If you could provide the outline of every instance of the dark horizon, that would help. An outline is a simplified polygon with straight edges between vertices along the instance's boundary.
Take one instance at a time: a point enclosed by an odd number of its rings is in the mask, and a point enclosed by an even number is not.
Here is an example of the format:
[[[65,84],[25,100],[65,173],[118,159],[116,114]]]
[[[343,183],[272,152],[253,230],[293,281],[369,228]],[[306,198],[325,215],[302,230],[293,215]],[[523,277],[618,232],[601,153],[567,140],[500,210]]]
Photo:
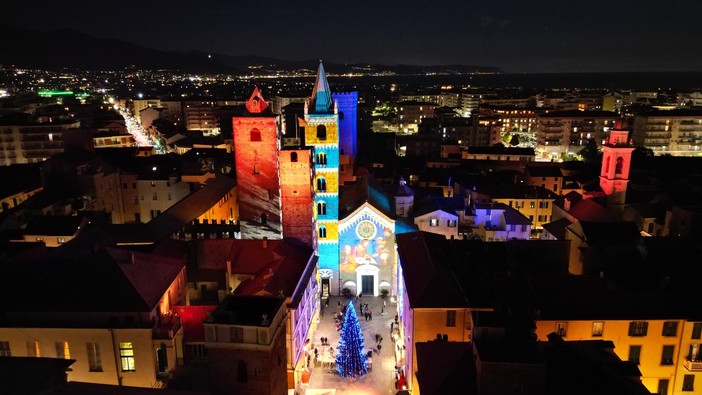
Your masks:
[[[702,14],[702,3],[682,0],[665,3],[650,1],[612,3],[601,0],[579,3],[543,1],[539,4],[518,2],[514,4],[469,4],[465,2],[441,2],[430,5],[415,0],[377,4],[366,0],[345,4],[315,2],[298,4],[275,0],[265,4],[207,1],[192,5],[186,1],[145,3],[132,1],[121,2],[119,6],[107,6],[103,3],[79,0],[67,6],[60,3],[39,1],[14,2],[3,5],[0,22],[35,30],[71,28],[93,36],[124,40],[150,48],[171,51],[195,50],[237,56],[247,54],[289,60],[323,59],[338,63],[351,63],[435,65],[457,64],[500,67],[506,73],[702,71],[701,37],[696,31],[696,15]]]

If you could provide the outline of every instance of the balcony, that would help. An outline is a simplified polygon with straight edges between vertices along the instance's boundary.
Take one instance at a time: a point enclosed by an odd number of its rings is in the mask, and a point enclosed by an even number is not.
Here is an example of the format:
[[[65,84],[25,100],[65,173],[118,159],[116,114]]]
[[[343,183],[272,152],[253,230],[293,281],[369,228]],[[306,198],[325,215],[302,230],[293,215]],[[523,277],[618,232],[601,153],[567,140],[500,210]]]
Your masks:
[[[702,361],[691,361],[686,359],[684,363],[684,367],[689,371],[692,372],[702,372]]]
[[[170,316],[165,316],[160,319],[160,323],[156,324],[153,329],[153,339],[173,339],[176,333],[180,330],[181,324],[180,317],[173,315],[168,315]]]

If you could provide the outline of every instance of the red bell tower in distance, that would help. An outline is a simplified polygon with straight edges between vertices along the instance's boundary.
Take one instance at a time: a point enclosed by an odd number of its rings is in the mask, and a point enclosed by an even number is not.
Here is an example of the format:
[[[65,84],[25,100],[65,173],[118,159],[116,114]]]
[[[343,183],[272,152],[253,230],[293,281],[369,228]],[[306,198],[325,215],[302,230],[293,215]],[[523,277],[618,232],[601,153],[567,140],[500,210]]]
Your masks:
[[[282,239],[281,212],[281,199],[278,156],[280,147],[279,122],[256,86],[241,115],[233,116],[233,134],[241,233],[242,239]]]
[[[600,176],[600,187],[607,196],[608,205],[613,206],[622,206],[625,202],[630,170],[632,154],[634,148],[628,142],[628,131],[623,130],[621,121],[617,121],[609,134],[608,140],[603,146],[603,154],[601,171]]]

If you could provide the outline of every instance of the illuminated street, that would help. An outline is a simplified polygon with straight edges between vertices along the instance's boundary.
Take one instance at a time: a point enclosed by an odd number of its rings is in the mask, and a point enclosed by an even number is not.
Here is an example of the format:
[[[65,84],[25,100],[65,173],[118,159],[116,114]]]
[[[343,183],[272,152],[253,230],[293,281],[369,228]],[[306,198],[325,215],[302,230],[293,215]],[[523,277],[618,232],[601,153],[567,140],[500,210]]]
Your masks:
[[[137,146],[142,147],[155,145],[151,138],[136,120],[129,113],[126,109],[115,105],[114,107],[120,114],[124,118],[128,133],[132,135],[136,142]]]
[[[305,393],[307,395],[334,394],[383,394],[395,394],[395,357],[393,353],[394,345],[390,335],[390,324],[394,318],[396,306],[387,299],[386,313],[381,317],[380,313],[383,299],[379,297],[364,297],[354,302],[363,332],[366,351],[374,350],[372,355],[372,370],[362,378],[356,381],[352,381],[340,377],[336,369],[318,363],[311,371],[310,383]],[[324,314],[321,318],[315,334],[311,340],[320,352],[323,347],[319,345],[321,337],[327,337],[329,344],[325,349],[333,346],[336,351],[339,341],[339,331],[336,332],[333,315],[341,309],[337,303],[348,304],[349,299],[341,297],[331,297],[330,306],[325,308]],[[372,320],[368,321],[360,313],[358,303],[368,303],[368,308],[374,312]],[[382,335],[382,351],[378,355],[375,339],[376,333]]]

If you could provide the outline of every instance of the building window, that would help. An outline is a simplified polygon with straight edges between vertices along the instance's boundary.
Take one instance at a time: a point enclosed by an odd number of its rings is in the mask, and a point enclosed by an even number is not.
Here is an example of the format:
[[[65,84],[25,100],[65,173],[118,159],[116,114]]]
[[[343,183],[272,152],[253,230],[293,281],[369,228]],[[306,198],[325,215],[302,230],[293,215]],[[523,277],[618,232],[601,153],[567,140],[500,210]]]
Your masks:
[[[527,225],[521,225],[521,230],[522,232],[526,232],[527,230]]]
[[[323,177],[319,177],[317,180],[317,190],[320,192],[325,192],[326,190],[326,181]]]
[[[535,202],[531,201],[530,203],[530,207],[531,209],[535,208]]]
[[[593,322],[592,331],[592,336],[595,337],[601,337],[603,334],[603,322]]]
[[[217,341],[216,330],[216,328],[212,326],[206,326],[205,329],[205,340],[210,342],[214,342]]]
[[[139,203],[139,199],[138,195],[133,195],[133,204],[138,205]]]
[[[439,220],[435,218],[431,218],[429,222],[429,225],[432,227],[437,227],[439,224]]]
[[[567,333],[567,323],[565,322],[557,322],[556,324],[555,333],[562,337],[565,337]]]
[[[243,361],[238,361],[237,364],[237,378],[238,382],[242,383],[246,383],[248,381],[247,378],[247,367],[245,362]]]
[[[327,155],[324,153],[318,153],[317,156],[317,164],[321,166],[326,166],[327,164]]]
[[[133,345],[131,342],[120,342],[119,347],[121,363],[121,367],[123,372],[128,372],[135,371],[135,361]]]
[[[694,344],[690,344],[689,352],[687,356],[687,360],[691,361],[696,362],[700,361],[702,355],[700,355],[700,344],[698,343],[692,343]]]
[[[326,140],[327,138],[327,133],[326,126],[324,125],[318,125],[316,130],[317,134],[317,139],[322,140]]]
[[[261,132],[257,129],[255,128],[250,131],[250,141],[253,142],[260,142],[262,141]]]
[[[446,327],[455,327],[456,325],[456,311],[454,310],[448,310],[446,313]]]
[[[234,343],[243,343],[244,339],[243,340],[243,335],[244,333],[243,328],[237,327],[231,327],[230,330],[230,341]]]
[[[318,215],[326,215],[327,212],[326,207],[326,203],[324,202],[319,202],[317,205],[317,211]]]
[[[634,322],[630,322],[629,327],[628,335],[631,336],[646,336],[647,334],[648,322],[642,321],[632,321]]]
[[[548,208],[549,202],[545,201],[540,201],[539,204],[539,208]]]
[[[677,336],[678,322],[676,321],[665,321],[663,325],[662,336],[670,337],[674,337]]]
[[[673,345],[664,345],[663,347],[661,359],[661,365],[673,365],[673,362],[675,346]]]
[[[57,342],[55,343],[57,358],[68,359],[70,359],[70,354],[69,343],[65,341],[63,342]]]
[[[66,241],[67,240],[63,237],[58,237],[57,239],[57,243],[60,244],[64,244]]]
[[[448,220],[447,222],[447,226],[450,227],[456,227],[457,223],[457,221],[455,220]]]
[[[168,192],[168,199],[169,201],[172,200],[172,197],[170,192]]]
[[[157,192],[153,192],[152,196],[152,200],[156,200],[158,199]]]
[[[291,152],[291,154],[290,156],[291,162],[297,162],[298,160],[298,156],[297,152]]]
[[[40,349],[38,341],[28,341],[26,342],[27,350],[27,355],[31,357],[39,357],[41,356]]]
[[[260,216],[260,221],[262,225],[267,225],[267,214],[265,213],[261,213]]]
[[[656,393],[660,395],[668,395],[669,379],[660,379],[658,383],[658,389]]]
[[[89,372],[102,372],[103,370],[102,368],[99,344],[95,343],[90,343],[90,341],[87,345],[87,353],[89,365]]]
[[[318,231],[319,237],[320,238],[326,238],[327,236],[327,231],[325,226],[320,226]]]
[[[694,380],[695,376],[686,374],[685,376],[684,374],[682,390],[687,392],[690,391],[694,391]]]
[[[623,159],[622,157],[618,157],[616,160],[615,170],[615,174],[622,174],[623,163]]]
[[[701,339],[702,337],[702,322],[695,322],[697,323],[693,323],[693,326],[691,339]]]
[[[9,341],[0,341],[0,356],[6,357],[10,357],[11,355],[10,346]]]
[[[632,362],[638,365],[640,364],[641,346],[642,345],[630,345],[629,350],[629,354],[628,361]]]

